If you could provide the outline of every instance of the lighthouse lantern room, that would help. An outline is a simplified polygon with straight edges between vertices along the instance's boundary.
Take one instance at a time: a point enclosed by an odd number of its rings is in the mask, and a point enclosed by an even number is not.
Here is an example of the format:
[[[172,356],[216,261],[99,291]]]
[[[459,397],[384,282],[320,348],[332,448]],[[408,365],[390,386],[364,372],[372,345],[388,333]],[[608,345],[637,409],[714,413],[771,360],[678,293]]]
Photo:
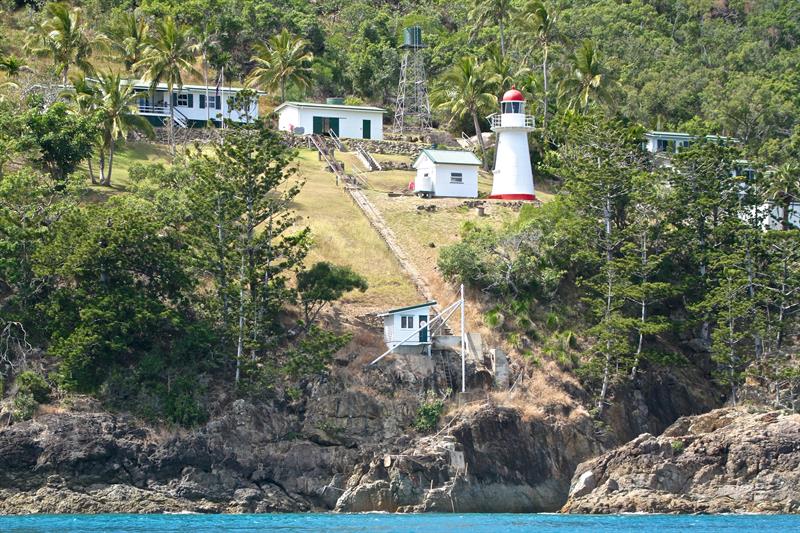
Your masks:
[[[501,113],[490,115],[491,128],[497,136],[495,166],[493,172],[493,185],[490,198],[513,200],[536,200],[527,134],[534,129],[534,117],[525,114],[525,100],[521,92],[513,87],[503,95],[501,102]]]

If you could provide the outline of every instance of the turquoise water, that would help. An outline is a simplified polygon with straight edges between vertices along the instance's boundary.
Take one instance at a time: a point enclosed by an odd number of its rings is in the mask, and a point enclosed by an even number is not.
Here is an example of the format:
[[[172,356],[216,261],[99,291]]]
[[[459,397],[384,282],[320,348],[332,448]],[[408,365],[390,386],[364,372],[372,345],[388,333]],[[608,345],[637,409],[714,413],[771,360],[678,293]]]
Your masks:
[[[0,517],[0,533],[133,533],[170,532],[203,533],[220,532],[233,533],[274,532],[321,533],[325,532],[344,533],[376,532],[382,533],[445,532],[527,532],[538,531],[577,532],[601,532],[605,531],[647,533],[651,531],[666,532],[721,532],[748,531],[779,532],[800,531],[800,516],[766,516],[744,515],[698,516],[638,515],[581,516],[545,514],[513,515],[508,514],[426,515],[354,514],[349,515],[329,514],[277,514],[267,515],[46,515],[11,517]]]

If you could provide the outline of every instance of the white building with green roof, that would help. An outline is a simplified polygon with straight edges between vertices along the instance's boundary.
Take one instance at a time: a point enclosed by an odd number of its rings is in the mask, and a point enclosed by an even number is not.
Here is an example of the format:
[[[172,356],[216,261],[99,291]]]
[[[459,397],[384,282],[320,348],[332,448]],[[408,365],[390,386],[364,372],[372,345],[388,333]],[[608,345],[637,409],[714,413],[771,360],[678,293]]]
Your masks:
[[[478,198],[478,173],[481,163],[474,153],[467,151],[445,150],[423,149],[413,165],[417,172],[414,185],[415,194],[425,197],[441,197]]]

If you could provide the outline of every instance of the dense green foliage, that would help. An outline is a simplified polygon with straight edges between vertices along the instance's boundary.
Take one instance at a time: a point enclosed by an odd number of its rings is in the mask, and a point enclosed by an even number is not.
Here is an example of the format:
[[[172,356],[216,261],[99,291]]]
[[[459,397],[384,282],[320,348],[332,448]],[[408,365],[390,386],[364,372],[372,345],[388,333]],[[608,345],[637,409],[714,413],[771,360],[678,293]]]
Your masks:
[[[709,353],[716,366],[715,379],[728,387],[734,403],[746,378],[767,388],[777,405],[791,405],[798,393],[797,336],[800,331],[800,229],[784,224],[785,220],[770,202],[773,169],[754,167],[736,177],[731,171],[741,166],[741,145],[710,140],[697,142],[674,157],[672,166],[662,167],[640,144],[640,127],[591,115],[573,115],[561,122],[560,149],[547,154],[548,171],[561,182],[556,199],[540,208],[525,209],[517,223],[500,232],[466,226],[463,241],[442,251],[439,264],[444,276],[490,292],[499,306],[487,315],[487,324],[524,336],[518,339],[521,349],[533,349],[539,340],[543,351],[565,366],[573,366],[596,393],[598,411],[602,411],[615,385],[634,379],[642,369],[674,364]],[[577,362],[570,359],[576,330],[581,341],[582,357]]]
[[[204,79],[214,81],[222,71],[228,80],[242,82],[249,76],[252,83],[282,99],[347,95],[391,106],[398,81],[402,30],[413,23],[422,26],[428,72],[436,86],[462,58],[475,57],[484,69],[497,75],[495,96],[512,82],[525,89],[545,134],[549,118],[572,108],[584,109],[595,103],[654,129],[692,130],[698,127],[737,137],[758,149],[763,141],[788,135],[796,125],[799,105],[797,65],[800,61],[800,6],[792,0],[664,2],[660,0],[478,0],[469,3],[433,2],[370,3],[358,1],[318,3],[301,0],[194,0],[190,2],[155,0],[133,3],[123,0],[89,0],[74,12],[49,2],[46,9],[30,13],[31,28],[49,28],[49,38],[34,32],[30,50],[49,56],[55,72],[65,80],[71,68],[91,72],[90,60],[111,53],[132,73],[154,79],[156,57],[173,47],[169,57],[183,62],[191,40],[196,61],[183,64],[183,76],[202,67]],[[447,107],[437,110],[438,122],[469,131],[476,129],[472,119],[453,122]],[[493,109],[481,109],[481,118]]]
[[[168,169],[160,165],[133,167],[131,192],[99,202],[86,202],[83,190],[67,176],[61,180],[29,168],[6,173],[0,180],[0,284],[2,288],[0,350],[3,376],[11,376],[24,366],[28,335],[44,345],[58,367],[51,376],[62,390],[97,394],[114,407],[130,409],[143,416],[189,425],[204,421],[209,393],[270,394],[276,384],[324,372],[333,354],[351,338],[313,323],[322,307],[354,289],[366,290],[366,281],[349,269],[319,262],[306,272],[302,263],[310,242],[308,229],[293,229],[294,217],[288,206],[300,187],[289,164],[293,156],[277,135],[260,124],[232,131],[210,152],[197,153]],[[24,371],[16,377],[19,418],[29,418],[37,404],[47,400],[48,385],[37,375]],[[296,328],[286,328],[290,307],[301,302],[306,313]]]
[[[210,85],[235,82],[266,91],[275,103],[281,100],[335,96],[392,107],[399,76],[402,30],[412,24],[422,27],[435,125],[457,134],[487,131],[486,115],[496,111],[497,97],[514,84],[524,91],[538,126],[530,138],[538,175],[557,189],[556,200],[539,209],[525,208],[516,223],[499,231],[473,225],[464,228],[462,243],[441,250],[440,267],[447,278],[488,292],[493,300],[485,323],[504,331],[510,344],[527,355],[544,355],[577,372],[595,393],[600,414],[617,387],[649,368],[711,356],[717,379],[736,401],[745,382],[764,385],[777,405],[789,405],[798,395],[797,335],[800,304],[800,239],[788,213],[800,196],[800,4],[794,0],[476,0],[466,3],[277,0],[88,0],[78,3],[6,2],[0,29],[26,30],[25,47],[0,42],[0,330],[2,374],[15,373],[31,338],[58,359],[58,385],[67,390],[90,391],[121,407],[136,405],[142,414],[191,425],[204,419],[203,398],[225,375],[239,394],[269,394],[280,380],[321,372],[348,337],[324,329],[317,317],[322,308],[348,291],[365,289],[364,281],[352,271],[323,263],[305,269],[310,233],[295,229],[290,204],[300,189],[289,164],[293,156],[266,127],[231,131],[224,142],[168,167],[134,166],[130,193],[104,202],[89,202],[77,169],[85,161],[93,184],[98,161],[101,185],[110,186],[115,146],[133,130],[150,130],[130,109],[136,97],[122,81],[129,76],[167,84],[170,94],[193,77]],[[645,128],[729,136],[728,143],[698,141],[665,164],[640,149]],[[18,411],[28,417],[37,399],[23,390]],[[255,92],[242,90],[234,107],[247,110]],[[286,315],[297,304],[303,316],[287,329]],[[477,137],[487,169],[493,152]],[[172,155],[176,156],[173,121],[168,122]],[[40,57],[30,80],[22,75]]]

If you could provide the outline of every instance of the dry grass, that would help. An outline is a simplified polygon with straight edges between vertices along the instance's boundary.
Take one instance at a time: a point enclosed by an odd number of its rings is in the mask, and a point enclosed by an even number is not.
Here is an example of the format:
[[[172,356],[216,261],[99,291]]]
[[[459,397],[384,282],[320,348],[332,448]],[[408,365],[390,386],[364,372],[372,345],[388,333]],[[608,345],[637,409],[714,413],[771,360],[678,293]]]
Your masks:
[[[496,392],[492,393],[492,400],[498,405],[514,408],[520,412],[524,419],[541,419],[550,414],[566,414],[570,416],[582,416],[586,414],[585,409],[571,396],[565,391],[565,385],[578,386],[574,377],[564,372],[553,362],[547,361],[541,367],[536,369],[517,384],[513,390]]]
[[[310,226],[314,240],[314,245],[309,258],[310,262],[324,260],[350,267],[367,278],[370,288],[366,293],[355,292],[345,295],[341,303],[348,308],[348,314],[364,314],[415,301],[420,298],[411,283],[399,267],[396,261],[377,233],[370,225],[359,209],[341,187],[336,185],[334,174],[323,170],[323,163],[318,161],[316,152],[300,149],[298,159],[299,174],[307,182],[292,207],[297,211],[297,226]]]

